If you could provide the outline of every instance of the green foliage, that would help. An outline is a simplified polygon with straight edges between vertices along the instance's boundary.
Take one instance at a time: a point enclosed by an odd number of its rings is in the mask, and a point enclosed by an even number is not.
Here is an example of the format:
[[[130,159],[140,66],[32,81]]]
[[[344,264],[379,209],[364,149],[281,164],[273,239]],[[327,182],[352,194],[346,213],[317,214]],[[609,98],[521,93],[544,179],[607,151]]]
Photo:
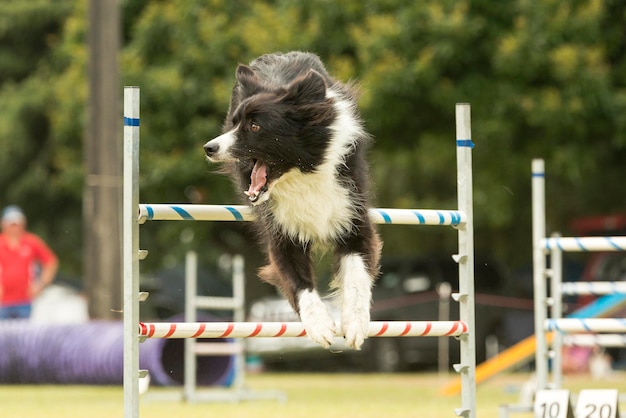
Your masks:
[[[343,81],[356,80],[362,85],[361,107],[369,130],[378,139],[372,153],[372,171],[380,207],[455,207],[454,103],[471,102],[473,114],[476,239],[478,250],[492,252],[516,264],[530,260],[530,158],[539,157],[547,159],[550,226],[566,231],[568,218],[585,214],[623,211],[626,206],[621,179],[626,153],[626,41],[623,30],[626,6],[621,0],[532,1],[499,2],[494,0],[419,2],[379,0],[281,0],[265,1],[221,0],[124,0],[121,69],[123,84],[141,86],[141,201],[147,202],[233,203],[232,185],[203,160],[202,144],[219,133],[228,102],[237,63],[247,62],[263,53],[296,49],[318,52],[332,73]],[[82,140],[85,129],[87,88],[86,2],[40,0],[27,2],[0,0],[0,174],[1,203],[17,202],[26,208],[37,230],[54,238],[53,246],[61,253],[64,268],[78,274],[81,246],[80,210],[83,184]],[[202,246],[208,259],[223,251],[257,251],[242,226],[229,224],[163,225],[142,229],[142,237],[157,254],[180,251],[172,248],[184,229],[193,228],[196,246]],[[455,236],[448,231],[384,227],[387,254],[454,250]]]

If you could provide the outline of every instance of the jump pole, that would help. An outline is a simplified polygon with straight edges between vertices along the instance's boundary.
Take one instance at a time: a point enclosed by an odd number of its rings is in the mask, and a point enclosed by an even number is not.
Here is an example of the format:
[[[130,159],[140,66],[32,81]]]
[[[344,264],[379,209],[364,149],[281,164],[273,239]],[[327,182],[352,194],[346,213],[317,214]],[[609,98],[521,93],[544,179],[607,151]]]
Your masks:
[[[124,367],[123,377],[124,399],[124,418],[139,418],[139,339],[137,326],[139,319],[139,233],[137,214],[137,209],[139,202],[139,175],[138,158],[139,154],[140,96],[139,87],[125,87],[124,92],[124,114],[123,191],[123,304],[124,312],[123,317],[124,329],[123,333]]]
[[[626,293],[626,282],[604,281],[598,281],[596,282],[564,282],[561,286],[563,295],[602,295],[620,293]]]
[[[546,305],[547,290],[546,255],[541,241],[546,237],[545,212],[545,164],[543,159],[534,159],[531,166],[532,186],[532,231],[533,265],[534,311],[534,326],[536,338],[535,369],[537,391],[547,389],[548,367],[547,368],[548,345],[545,332],[543,332],[547,306]]]
[[[557,248],[562,251],[575,252],[604,251],[609,251],[613,252],[620,251],[626,251],[626,236],[616,236],[614,237],[557,237],[545,238],[540,240],[540,246],[547,251]]]
[[[381,224],[450,225],[458,230],[459,253],[452,257],[459,264],[459,293],[451,295],[459,303],[460,321],[448,321],[438,324],[426,321],[400,321],[399,324],[388,322],[369,324],[371,336],[392,336],[397,333],[407,336],[416,329],[424,336],[448,335],[457,337],[460,342],[460,363],[453,366],[461,376],[462,390],[461,396],[462,406],[454,411],[459,417],[476,418],[475,345],[473,212],[472,149],[470,111],[470,104],[456,104],[457,186],[458,210],[429,210],[373,209],[369,212],[373,222]],[[139,319],[139,232],[138,225],[146,220],[247,221],[254,219],[249,208],[235,205],[139,205],[139,166],[139,88],[127,86],[124,91],[124,255],[124,404],[125,418],[139,418],[139,399],[138,380],[140,375],[138,342],[141,333],[152,325],[156,334],[157,324],[140,324]],[[204,333],[210,324],[178,324],[165,324],[165,334],[174,335],[183,328],[188,334],[190,326],[196,335],[204,325]],[[251,326],[244,323],[224,323],[222,327]],[[298,323],[287,325],[278,323],[292,329],[304,331]],[[443,331],[425,330],[429,327],[444,327]],[[260,327],[270,328],[272,323],[263,323]],[[405,327],[402,331],[396,330],[398,326]],[[280,332],[275,330],[274,337]],[[413,330],[406,331],[407,326]]]
[[[475,306],[474,283],[474,242],[473,219],[473,188],[472,165],[472,150],[474,146],[472,139],[471,124],[471,111],[469,103],[458,103],[455,109],[457,157],[457,190],[458,210],[467,216],[466,223],[458,226],[458,253],[454,258],[459,266],[459,293],[453,296],[459,304],[459,312],[460,320],[468,324],[470,332],[460,337],[460,364],[455,365],[455,370],[460,373],[463,390],[461,394],[462,408],[454,410],[458,416],[476,418],[476,363],[475,340]]]
[[[188,204],[139,204],[139,222],[143,223],[147,221],[175,221],[179,220],[196,221],[254,221],[254,215],[251,207],[240,205],[210,205]],[[467,214],[461,211],[447,210],[402,209],[374,208],[369,210],[369,215],[373,222],[379,224],[425,225],[458,226],[467,223]]]
[[[563,333],[579,333],[584,332],[607,333],[626,333],[626,318],[562,318],[558,319],[547,319],[544,324],[544,329],[548,331],[557,331]]]
[[[271,322],[263,323],[241,322],[210,322],[206,323],[139,323],[139,337],[154,338],[254,338],[302,337],[306,336],[306,332],[301,322]],[[372,321],[369,326],[368,337],[437,337],[442,336],[457,337],[468,333],[468,325],[461,321]],[[344,335],[336,331],[335,337],[341,337]]]

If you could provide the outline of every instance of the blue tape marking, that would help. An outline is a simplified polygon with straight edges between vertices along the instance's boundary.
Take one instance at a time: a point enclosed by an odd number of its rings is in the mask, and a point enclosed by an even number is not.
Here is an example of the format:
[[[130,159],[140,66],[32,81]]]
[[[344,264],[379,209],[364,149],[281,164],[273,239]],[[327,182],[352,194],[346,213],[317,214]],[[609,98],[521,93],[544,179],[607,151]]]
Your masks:
[[[536,177],[541,178],[545,177],[545,173],[543,172],[533,172],[532,175],[532,177]]]
[[[579,248],[583,251],[587,251],[587,247],[586,249],[578,237],[575,237],[575,240]]]
[[[444,224],[445,220],[445,218],[443,214],[441,212],[437,211],[436,212],[439,218],[439,224]]]
[[[461,218],[460,213],[452,211],[451,210],[450,215],[452,219],[452,225],[455,226],[459,225],[461,221]]]
[[[392,222],[392,220],[390,216],[385,212],[381,210],[378,210],[378,212],[383,218],[385,222],[385,224],[391,224]]]
[[[148,220],[152,220],[154,216],[154,212],[151,206],[147,206],[146,208],[147,210],[147,214]]]
[[[590,332],[592,331],[591,328],[590,328],[585,320],[580,320],[581,323],[586,331]]]
[[[423,215],[417,211],[412,211],[414,215],[418,218],[418,220],[421,224],[425,224],[426,223],[425,219]]]
[[[244,220],[243,215],[236,209],[232,207],[226,206],[225,207],[234,217],[236,221],[242,221]]]
[[[474,143],[470,140],[472,139],[460,139],[456,141],[458,147],[468,147],[472,149],[474,148]]]
[[[618,250],[622,251],[625,249],[621,247],[616,243],[609,237],[606,237],[606,239],[612,247],[613,247]]]
[[[171,206],[171,208],[175,211],[185,220],[194,220],[194,219],[188,212],[181,208],[176,206]]]
[[[124,117],[124,126],[128,126],[139,127],[140,125],[140,119],[138,118],[134,118]]]

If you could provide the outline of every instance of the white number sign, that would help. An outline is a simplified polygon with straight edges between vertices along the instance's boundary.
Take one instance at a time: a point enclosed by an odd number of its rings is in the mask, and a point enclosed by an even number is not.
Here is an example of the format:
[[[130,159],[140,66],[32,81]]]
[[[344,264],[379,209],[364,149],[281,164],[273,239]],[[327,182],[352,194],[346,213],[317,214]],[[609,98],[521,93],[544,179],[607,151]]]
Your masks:
[[[619,417],[618,404],[618,389],[587,389],[580,392],[576,407],[576,418],[615,418]]]
[[[534,407],[534,418],[573,418],[570,402],[569,391],[567,390],[541,390],[536,393]]]

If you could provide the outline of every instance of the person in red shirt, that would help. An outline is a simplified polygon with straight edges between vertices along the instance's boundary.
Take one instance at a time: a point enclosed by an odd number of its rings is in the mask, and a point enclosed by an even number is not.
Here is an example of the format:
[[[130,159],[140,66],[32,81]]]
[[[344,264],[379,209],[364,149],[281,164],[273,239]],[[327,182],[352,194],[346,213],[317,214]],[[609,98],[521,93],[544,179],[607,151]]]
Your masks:
[[[26,230],[26,217],[19,207],[12,205],[6,207],[2,213],[0,239],[0,319],[11,319],[30,318],[32,301],[41,293],[43,289],[53,281],[58,267],[58,261],[56,255],[40,237]]]

